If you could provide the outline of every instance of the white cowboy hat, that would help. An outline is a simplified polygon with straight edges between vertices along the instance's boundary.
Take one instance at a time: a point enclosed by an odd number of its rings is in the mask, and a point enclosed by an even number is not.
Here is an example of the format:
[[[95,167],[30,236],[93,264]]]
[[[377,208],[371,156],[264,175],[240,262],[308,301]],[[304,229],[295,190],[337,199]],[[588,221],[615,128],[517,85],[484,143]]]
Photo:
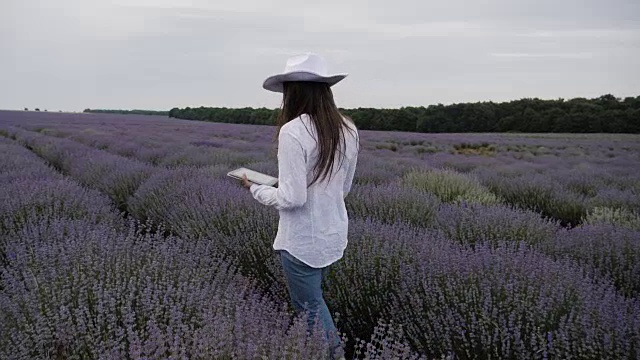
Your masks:
[[[293,56],[287,60],[285,69],[283,73],[271,76],[266,79],[263,84],[263,88],[266,90],[283,93],[283,83],[291,81],[303,81],[324,82],[332,86],[345,78],[349,74],[328,74],[327,64],[324,58],[316,54],[309,53]]]

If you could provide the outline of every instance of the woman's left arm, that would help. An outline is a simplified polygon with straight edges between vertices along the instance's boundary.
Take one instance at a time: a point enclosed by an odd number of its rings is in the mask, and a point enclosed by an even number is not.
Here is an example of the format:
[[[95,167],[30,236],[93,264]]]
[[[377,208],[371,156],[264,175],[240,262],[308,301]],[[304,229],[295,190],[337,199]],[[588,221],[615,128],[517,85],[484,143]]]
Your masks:
[[[307,200],[307,184],[306,161],[303,147],[297,138],[291,134],[285,131],[280,132],[278,142],[278,188],[270,186],[254,184],[250,186],[250,190],[254,198],[261,203],[268,206],[274,206],[277,210],[283,210],[292,209],[303,206]]]

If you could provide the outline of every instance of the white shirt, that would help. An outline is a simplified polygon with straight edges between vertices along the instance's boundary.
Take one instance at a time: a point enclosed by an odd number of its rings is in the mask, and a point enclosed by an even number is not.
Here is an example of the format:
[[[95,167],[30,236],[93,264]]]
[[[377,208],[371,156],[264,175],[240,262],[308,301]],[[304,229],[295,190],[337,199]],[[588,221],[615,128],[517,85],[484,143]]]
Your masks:
[[[351,121],[346,121],[353,131],[344,130],[347,151],[337,152],[333,173],[323,180],[319,179],[314,184],[307,188],[313,179],[313,170],[319,151],[315,127],[310,117],[305,114],[287,123],[281,127],[278,140],[278,187],[254,184],[250,188],[253,197],[262,204],[278,208],[280,217],[277,234],[273,246],[274,250],[285,250],[298,259],[311,267],[320,268],[327,266],[340,259],[347,245],[348,219],[344,199],[351,188],[357,161],[359,138],[355,125]],[[341,154],[347,154],[341,164]],[[338,150],[342,149],[341,140]]]

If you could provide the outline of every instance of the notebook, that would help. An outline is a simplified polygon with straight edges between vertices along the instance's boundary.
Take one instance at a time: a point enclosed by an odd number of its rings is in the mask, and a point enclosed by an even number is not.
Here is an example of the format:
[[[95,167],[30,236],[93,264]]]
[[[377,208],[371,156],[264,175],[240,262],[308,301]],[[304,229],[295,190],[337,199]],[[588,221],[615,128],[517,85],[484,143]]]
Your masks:
[[[263,185],[274,186],[278,181],[278,179],[274,177],[249,169],[242,167],[229,172],[227,175],[233,178],[237,179],[241,179],[245,173],[249,181],[258,184]]]

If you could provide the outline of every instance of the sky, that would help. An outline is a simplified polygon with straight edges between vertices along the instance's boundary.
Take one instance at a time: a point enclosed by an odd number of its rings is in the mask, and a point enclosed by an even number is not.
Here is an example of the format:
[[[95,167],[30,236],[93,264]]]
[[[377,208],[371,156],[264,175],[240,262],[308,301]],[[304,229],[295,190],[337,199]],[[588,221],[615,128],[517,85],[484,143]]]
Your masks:
[[[2,0],[0,7],[0,109],[42,108],[51,111],[80,111],[85,108],[165,110],[189,106],[262,107],[277,108],[282,96],[262,89],[264,78],[283,71],[288,56],[311,51],[326,57],[330,72],[350,74],[332,89],[338,106],[348,108],[365,107],[390,108],[484,101],[506,101],[523,98],[552,99],[582,97],[591,98],[610,93],[618,97],[640,96],[640,0],[487,0],[483,1],[379,0],[277,0],[124,0],[108,1],[86,0]]]

